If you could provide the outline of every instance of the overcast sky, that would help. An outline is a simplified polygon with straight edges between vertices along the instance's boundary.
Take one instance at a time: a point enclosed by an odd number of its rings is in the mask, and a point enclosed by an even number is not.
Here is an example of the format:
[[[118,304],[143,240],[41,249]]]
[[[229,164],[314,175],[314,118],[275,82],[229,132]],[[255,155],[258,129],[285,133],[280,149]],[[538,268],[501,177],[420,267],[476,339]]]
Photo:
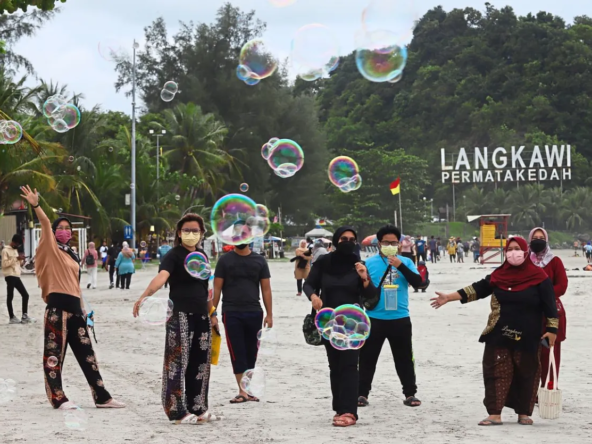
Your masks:
[[[47,24],[32,38],[23,39],[17,46],[16,51],[30,60],[41,78],[68,85],[71,91],[85,94],[84,106],[89,107],[100,103],[104,109],[117,110],[130,113],[130,101],[123,93],[115,93],[114,83],[116,78],[113,64],[100,57],[98,49],[99,42],[116,41],[131,49],[133,38],[143,41],[143,28],[160,16],[164,17],[171,35],[177,30],[179,21],[213,22],[218,8],[225,2],[220,0],[67,0],[54,20]],[[269,27],[265,36],[277,44],[283,53],[288,53],[292,36],[299,27],[311,23],[322,23],[334,28],[341,42],[342,53],[347,53],[353,49],[354,33],[360,26],[361,12],[370,0],[297,0],[290,6],[279,8],[272,5],[272,0],[231,0],[232,4],[244,10],[255,10],[257,17],[266,22]],[[561,16],[569,22],[577,15],[592,15],[592,2],[581,0],[508,0],[501,2],[489,0],[494,6],[501,7],[509,4],[520,15],[543,10]],[[414,4],[420,16],[433,7],[441,5],[447,10],[470,6],[483,11],[485,0],[416,0]],[[404,3],[409,0],[392,0]]]

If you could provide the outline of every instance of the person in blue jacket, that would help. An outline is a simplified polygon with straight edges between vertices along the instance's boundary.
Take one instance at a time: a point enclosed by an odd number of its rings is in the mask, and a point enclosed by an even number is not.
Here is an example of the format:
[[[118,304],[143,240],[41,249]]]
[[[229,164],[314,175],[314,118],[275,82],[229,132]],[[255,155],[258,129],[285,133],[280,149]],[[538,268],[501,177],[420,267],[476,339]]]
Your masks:
[[[127,242],[123,242],[123,249],[119,254],[116,261],[115,266],[120,277],[121,283],[121,290],[125,289],[129,290],[131,281],[131,277],[135,272],[135,268],[134,264],[135,256],[134,252],[130,249]]]
[[[379,302],[375,308],[367,311],[371,324],[371,333],[360,351],[359,368],[360,375],[359,379],[358,406],[363,407],[369,404],[368,399],[376,367],[383,344],[388,339],[394,360],[396,370],[402,385],[405,398],[404,405],[412,407],[421,406],[421,401],[415,397],[417,391],[412,344],[412,327],[409,311],[409,286],[418,287],[422,285],[422,279],[411,259],[398,255],[399,243],[402,234],[396,226],[388,225],[381,228],[376,235],[380,250],[380,254],[369,258],[365,263],[372,283],[381,291]]]

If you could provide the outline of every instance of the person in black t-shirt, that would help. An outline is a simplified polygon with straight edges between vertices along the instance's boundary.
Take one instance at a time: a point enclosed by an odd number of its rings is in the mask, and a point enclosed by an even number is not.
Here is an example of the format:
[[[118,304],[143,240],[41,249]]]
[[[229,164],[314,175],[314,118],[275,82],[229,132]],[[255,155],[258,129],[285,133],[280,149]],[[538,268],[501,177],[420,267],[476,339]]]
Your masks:
[[[217,419],[215,415],[208,412],[208,396],[210,372],[212,339],[212,328],[218,329],[217,313],[212,308],[212,301],[208,301],[208,280],[195,279],[188,274],[184,266],[185,258],[192,252],[198,251],[206,255],[200,245],[206,230],[203,219],[199,215],[190,213],[185,215],[177,224],[174,248],[170,250],[162,260],[158,274],[150,283],[147,289],[134,305],[134,317],[138,316],[142,300],[155,294],[168,281],[170,288],[169,297],[174,304],[173,313],[166,325],[166,333],[162,396],[164,410],[170,420],[178,424],[198,424]]]
[[[110,284],[109,289],[111,289],[114,287],[113,278],[114,274],[116,274],[116,288],[119,288],[119,284],[120,278],[118,273],[114,273],[116,272],[115,264],[118,256],[121,251],[118,242],[114,241],[107,251],[106,265],[109,273]]]
[[[220,257],[215,270],[213,307],[218,307],[222,292],[223,296],[222,316],[233,369],[239,389],[239,394],[229,402],[233,404],[259,400],[243,391],[240,384],[244,372],[255,367],[258,349],[258,340],[257,335],[263,325],[269,328],[273,327],[272,311],[272,296],[269,267],[264,257],[251,251],[247,244],[235,246],[234,250]],[[260,289],[263,296],[263,301],[266,311],[266,315],[264,320],[260,300]]]

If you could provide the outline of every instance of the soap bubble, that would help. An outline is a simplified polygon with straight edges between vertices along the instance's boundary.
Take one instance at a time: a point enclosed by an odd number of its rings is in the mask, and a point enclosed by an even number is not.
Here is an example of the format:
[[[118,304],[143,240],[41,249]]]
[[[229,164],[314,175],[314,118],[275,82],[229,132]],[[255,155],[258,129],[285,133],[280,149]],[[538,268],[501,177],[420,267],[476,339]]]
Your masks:
[[[253,232],[247,221],[253,220],[257,215],[256,204],[253,200],[246,196],[241,194],[229,194],[219,199],[214,205],[211,212],[211,224],[214,234],[223,242],[230,245],[248,244],[253,240],[254,236]]]
[[[382,31],[375,31],[367,36],[363,45],[356,50],[356,64],[360,73],[367,79],[374,82],[387,82],[401,75],[407,63],[407,51],[406,47],[397,45],[393,43],[393,35],[388,32]]]
[[[191,277],[201,280],[208,280],[211,276],[211,266],[207,257],[203,253],[195,251],[197,252],[192,252],[187,255],[184,263],[185,269]]]
[[[377,31],[390,31],[395,35],[396,39],[395,43],[399,45],[403,45],[410,42],[413,35],[413,31],[417,24],[419,17],[416,2],[409,0],[371,0],[369,4],[364,10],[362,16],[362,31],[365,33],[371,33]]]
[[[249,41],[242,47],[239,58],[239,64],[243,66],[247,74],[246,78],[261,80],[271,76],[277,69],[278,65],[278,61],[271,52],[269,45],[262,39],[257,38]]]
[[[256,367],[258,368],[246,370],[243,374],[240,384],[241,389],[249,395],[255,397],[260,398],[264,396],[266,383],[265,380],[265,373],[262,368]]]
[[[274,144],[267,162],[277,175],[284,178],[293,176],[298,171],[302,168],[304,161],[304,154],[302,149],[299,144],[294,141],[287,139],[280,139]]]
[[[79,108],[76,105],[69,103],[66,97],[58,95],[53,95],[46,100],[42,108],[43,114],[47,119],[48,123],[55,132],[64,133],[71,129],[75,128],[81,122],[81,116]]]
[[[140,243],[140,247],[142,248],[146,248],[147,244],[146,241],[141,241]]]
[[[250,72],[249,68],[243,65],[239,64],[237,67],[236,72],[238,78],[243,81],[247,80],[250,76]]]
[[[334,312],[334,308],[323,308],[318,311],[315,317],[315,325],[318,331],[322,334],[324,338],[328,340],[329,336],[330,330],[334,323],[331,320],[333,316]],[[330,320],[332,322],[329,324]]]
[[[345,156],[338,156],[331,161],[329,165],[328,172],[329,178],[332,184],[336,186],[342,191],[347,192],[357,189],[361,186],[361,178],[359,174],[359,169],[357,163],[352,158]]]
[[[63,414],[64,418],[64,423],[67,428],[71,430],[81,431],[85,431],[88,424],[88,418],[86,414],[83,409],[78,407],[74,409],[64,410]]]
[[[123,46],[119,41],[112,39],[106,39],[98,43],[98,51],[100,56],[105,60],[110,62],[115,61],[120,54],[124,52]]]
[[[391,80],[389,80],[389,83],[397,83],[401,81],[403,77],[403,72],[400,73],[400,74]]]
[[[249,185],[246,183],[242,183],[239,188],[241,192],[246,193],[244,192],[248,192],[249,188]]]
[[[174,99],[175,95],[175,94],[163,89],[161,92],[160,96],[163,101],[166,102],[170,102]]]
[[[320,310],[315,318],[315,324],[321,335],[330,342],[333,347],[339,350],[351,350],[361,348],[370,334],[370,320],[364,310],[357,305],[346,304],[341,306],[334,310],[330,308]]]
[[[164,85],[163,90],[167,91],[173,94],[176,94],[178,91],[178,85],[176,82],[172,81],[167,81]]]
[[[114,148],[113,147],[109,147],[108,151],[111,152],[115,151],[114,150]]]
[[[47,360],[47,366],[52,368],[58,365],[59,361],[58,360],[55,356],[50,356]]]
[[[292,63],[298,68],[299,76],[305,80],[315,80],[324,74],[333,70],[337,67],[339,58],[339,42],[333,31],[328,27],[322,24],[310,24],[302,27],[296,32],[292,41],[291,54]]]
[[[261,153],[262,157],[266,160],[269,158],[270,152],[273,145],[268,142],[264,144],[261,149]]]
[[[275,352],[277,347],[278,341],[277,333],[276,329],[265,327],[258,332],[257,339],[258,337],[259,353],[262,355],[273,355]]]
[[[141,303],[139,309],[139,319],[144,323],[150,325],[161,325],[167,322],[171,315],[172,317],[174,304],[170,299],[156,296],[152,296],[144,299]]]
[[[54,118],[61,117],[60,111],[59,111],[62,107],[68,103],[68,99],[65,97],[58,94],[51,96],[45,101],[42,109],[44,117],[49,118]]]
[[[267,218],[269,217],[269,212],[268,208],[264,205],[260,204],[257,204],[256,207],[257,216]]]
[[[246,84],[250,86],[252,86],[257,85],[260,81],[261,80],[257,79],[249,77],[250,78],[245,79],[244,82]]]
[[[80,123],[81,117],[78,107],[73,104],[68,103],[59,109],[58,112],[60,113],[61,119],[65,124],[68,129],[74,128]]]
[[[23,133],[22,127],[18,122],[11,120],[0,120],[0,144],[14,144],[21,140]]]
[[[175,197],[176,202],[177,201],[180,201],[181,197],[181,196],[177,194]]]

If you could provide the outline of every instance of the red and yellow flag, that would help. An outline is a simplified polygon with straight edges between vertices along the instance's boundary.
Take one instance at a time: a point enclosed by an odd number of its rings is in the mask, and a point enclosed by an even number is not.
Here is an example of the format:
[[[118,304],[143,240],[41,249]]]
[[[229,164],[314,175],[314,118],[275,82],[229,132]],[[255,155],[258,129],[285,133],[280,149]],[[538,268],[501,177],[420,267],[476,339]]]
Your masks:
[[[393,195],[399,194],[400,192],[400,178],[398,178],[390,184],[390,190]]]

